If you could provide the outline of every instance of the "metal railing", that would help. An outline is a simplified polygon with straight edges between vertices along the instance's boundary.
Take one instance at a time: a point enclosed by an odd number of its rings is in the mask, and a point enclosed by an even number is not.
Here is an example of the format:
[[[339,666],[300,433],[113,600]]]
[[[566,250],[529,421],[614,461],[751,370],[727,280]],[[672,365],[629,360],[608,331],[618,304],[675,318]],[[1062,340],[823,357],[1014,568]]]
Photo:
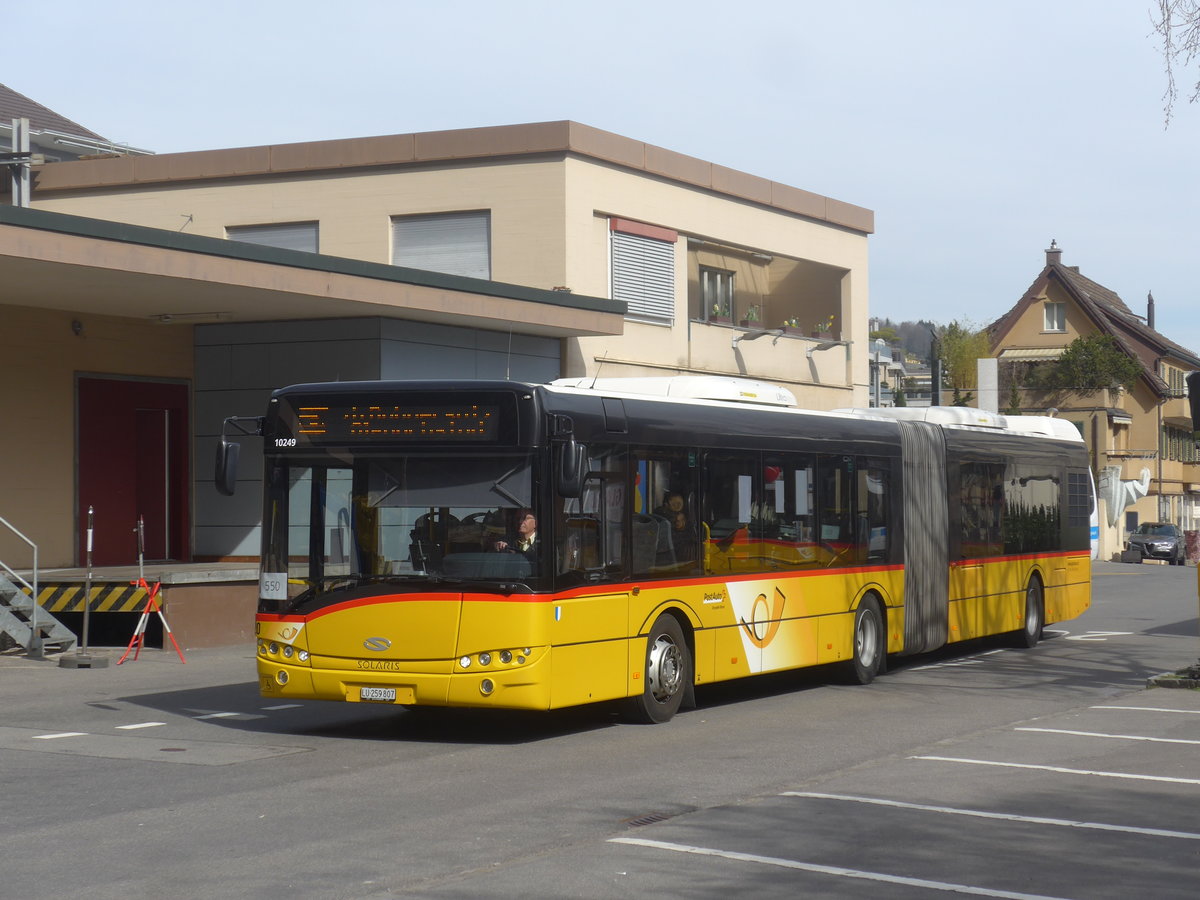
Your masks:
[[[32,605],[30,616],[31,639],[28,649],[32,652],[41,652],[41,637],[38,629],[37,618],[39,606],[38,579],[38,549],[35,543],[4,518],[0,516],[0,523],[32,549],[32,585],[0,559],[0,565],[16,582],[31,591]]]

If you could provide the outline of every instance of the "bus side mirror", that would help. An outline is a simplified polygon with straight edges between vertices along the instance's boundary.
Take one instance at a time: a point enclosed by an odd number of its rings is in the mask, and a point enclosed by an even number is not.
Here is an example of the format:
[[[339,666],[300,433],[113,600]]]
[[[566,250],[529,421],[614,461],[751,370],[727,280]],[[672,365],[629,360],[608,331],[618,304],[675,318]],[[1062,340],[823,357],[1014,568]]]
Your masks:
[[[226,435],[233,429],[241,434],[251,436],[259,436],[263,434],[264,417],[243,417],[236,416],[225,418],[216,451],[215,468],[215,486],[219,493],[226,496],[233,496],[236,487],[238,462],[240,453],[240,444],[227,439]],[[248,427],[251,422],[253,427]]]
[[[1200,371],[1189,373],[1186,379],[1188,388],[1190,408],[1193,426],[1193,440],[1200,446]]]
[[[556,470],[556,491],[562,498],[578,498],[582,495],[585,471],[586,448],[576,442],[573,435],[569,440],[558,445],[557,451],[558,455]]]
[[[239,443],[221,438],[217,447],[215,466],[215,485],[218,492],[225,496],[232,496],[235,492],[240,447]]]

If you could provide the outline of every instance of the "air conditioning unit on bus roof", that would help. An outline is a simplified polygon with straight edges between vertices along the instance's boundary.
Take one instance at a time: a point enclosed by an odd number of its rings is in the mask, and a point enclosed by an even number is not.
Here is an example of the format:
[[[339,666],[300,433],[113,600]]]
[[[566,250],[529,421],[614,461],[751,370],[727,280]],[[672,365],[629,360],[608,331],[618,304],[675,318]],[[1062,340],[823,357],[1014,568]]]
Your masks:
[[[580,377],[559,379],[551,382],[551,386],[574,388],[606,393],[642,395],[683,399],[710,400],[787,407],[797,407],[797,401],[790,391],[777,385],[756,380],[719,376],[664,376],[660,377],[623,377],[605,378]]]

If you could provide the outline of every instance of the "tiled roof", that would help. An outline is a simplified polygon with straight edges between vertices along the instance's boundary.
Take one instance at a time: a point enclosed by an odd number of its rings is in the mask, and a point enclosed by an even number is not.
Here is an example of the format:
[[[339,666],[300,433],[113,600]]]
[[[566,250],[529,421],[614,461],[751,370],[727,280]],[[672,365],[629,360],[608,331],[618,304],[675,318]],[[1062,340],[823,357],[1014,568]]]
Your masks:
[[[36,131],[51,131],[76,137],[82,137],[100,141],[107,141],[104,137],[53,111],[39,103],[0,83],[0,121],[7,125],[15,118],[28,118],[32,129]]]
[[[1169,385],[1156,373],[1156,361],[1163,357],[1172,357],[1185,365],[1200,369],[1200,355],[1172,341],[1148,325],[1144,319],[1133,312],[1118,294],[1081,274],[1077,267],[1051,262],[1045,267],[1015,306],[987,327],[993,346],[997,346],[1023,311],[1040,297],[1044,297],[1046,284],[1052,279],[1058,280],[1102,333],[1110,335],[1121,349],[1141,366],[1144,378],[1161,397],[1169,394]]]

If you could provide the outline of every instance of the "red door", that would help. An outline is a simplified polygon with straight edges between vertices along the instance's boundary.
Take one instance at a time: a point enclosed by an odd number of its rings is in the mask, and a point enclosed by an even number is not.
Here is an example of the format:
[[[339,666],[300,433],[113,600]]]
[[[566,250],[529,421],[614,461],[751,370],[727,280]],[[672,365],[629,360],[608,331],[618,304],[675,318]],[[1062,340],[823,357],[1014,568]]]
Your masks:
[[[137,523],[140,515],[144,523],[144,559],[149,560],[190,560],[188,387],[184,384],[80,377],[78,381],[78,509],[80,520],[85,520],[89,506],[95,508],[93,560],[94,566],[129,565],[137,563]],[[79,539],[79,563],[85,562],[84,536]]]

